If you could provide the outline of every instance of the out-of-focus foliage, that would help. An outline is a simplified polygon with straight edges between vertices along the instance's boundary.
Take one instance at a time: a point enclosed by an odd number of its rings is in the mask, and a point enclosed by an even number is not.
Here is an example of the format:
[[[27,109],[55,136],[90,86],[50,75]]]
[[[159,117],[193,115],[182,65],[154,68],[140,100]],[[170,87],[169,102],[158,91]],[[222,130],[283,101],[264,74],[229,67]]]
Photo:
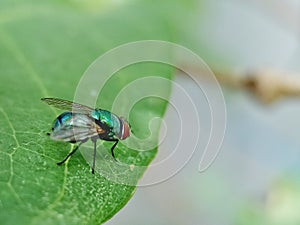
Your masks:
[[[249,198],[249,203],[244,205],[242,208],[241,213],[238,218],[236,224],[243,225],[257,224],[272,225],[279,225],[284,224],[291,225],[295,225],[300,223],[300,216],[298,210],[300,206],[300,186],[298,182],[296,182],[297,179],[282,178],[282,179],[272,185],[266,194],[261,200],[261,204],[254,204]],[[243,208],[246,205],[248,208]]]

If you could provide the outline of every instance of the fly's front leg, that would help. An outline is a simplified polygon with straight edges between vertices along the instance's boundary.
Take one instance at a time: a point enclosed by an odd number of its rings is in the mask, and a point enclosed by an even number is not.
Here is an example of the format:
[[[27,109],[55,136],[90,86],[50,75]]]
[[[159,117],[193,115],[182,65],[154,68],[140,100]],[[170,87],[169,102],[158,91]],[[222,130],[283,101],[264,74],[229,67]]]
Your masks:
[[[111,147],[111,153],[114,159],[117,161],[114,154],[114,150],[117,145],[119,141],[118,139],[114,139],[110,141],[115,141],[114,145]]]
[[[100,139],[111,142],[115,142],[111,148],[111,152],[112,156],[113,157],[116,162],[117,160],[115,156],[114,151],[114,150],[117,145],[119,141],[119,139],[110,137],[108,136],[99,136]]]

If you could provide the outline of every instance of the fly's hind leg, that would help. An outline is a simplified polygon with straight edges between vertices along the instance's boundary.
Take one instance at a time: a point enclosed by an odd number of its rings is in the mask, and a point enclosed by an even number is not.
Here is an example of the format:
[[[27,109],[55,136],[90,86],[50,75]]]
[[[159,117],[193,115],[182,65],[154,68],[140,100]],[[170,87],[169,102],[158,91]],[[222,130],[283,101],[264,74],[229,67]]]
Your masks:
[[[71,156],[76,152],[81,145],[82,144],[86,141],[84,141],[80,142],[66,157],[65,158],[65,159],[60,162],[57,163],[57,165],[61,165]]]

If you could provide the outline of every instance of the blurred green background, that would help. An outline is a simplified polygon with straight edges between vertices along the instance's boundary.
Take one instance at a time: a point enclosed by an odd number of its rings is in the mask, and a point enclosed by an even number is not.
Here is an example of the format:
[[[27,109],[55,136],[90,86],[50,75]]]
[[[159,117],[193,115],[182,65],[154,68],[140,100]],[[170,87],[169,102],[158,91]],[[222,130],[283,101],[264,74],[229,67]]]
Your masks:
[[[116,46],[133,41],[153,39],[169,41],[183,45],[196,53],[213,69],[230,71],[263,68],[270,68],[296,72],[300,72],[300,36],[299,32],[300,0],[279,1],[255,0],[242,1],[232,0],[222,2],[214,0],[168,1],[126,0],[102,1],[91,0],[47,1],[34,1],[0,0],[0,68],[6,68],[1,71],[0,80],[2,85],[14,78],[14,84],[8,89],[0,89],[3,107],[10,106],[24,108],[32,100],[17,94],[26,78],[17,76],[20,70],[27,70],[43,94],[51,93],[71,100],[73,92],[64,90],[74,90],[82,74],[94,59]],[[177,175],[163,183],[153,186],[138,188],[136,193],[129,203],[106,224],[175,224],[204,224],[208,225],[223,224],[250,225],[254,224],[273,225],[281,224],[290,225],[300,224],[299,210],[300,204],[300,159],[299,118],[300,108],[297,99],[282,100],[271,105],[263,105],[242,91],[233,91],[223,86],[227,110],[227,128],[223,145],[220,154],[212,166],[204,173],[198,173],[197,169],[201,155],[201,148],[195,155],[186,167]],[[178,75],[173,76],[180,82],[190,82]],[[14,67],[5,67],[13,59],[17,62]],[[29,93],[36,98],[42,97],[40,93]],[[0,198],[0,210],[5,211]],[[24,87],[25,92],[31,92],[30,88]]]

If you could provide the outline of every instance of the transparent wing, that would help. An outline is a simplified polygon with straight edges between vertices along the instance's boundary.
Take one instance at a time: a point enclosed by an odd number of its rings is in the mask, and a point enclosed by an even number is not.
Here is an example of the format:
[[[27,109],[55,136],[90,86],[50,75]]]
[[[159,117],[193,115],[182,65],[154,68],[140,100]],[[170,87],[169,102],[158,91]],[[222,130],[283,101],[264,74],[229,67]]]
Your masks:
[[[59,125],[55,126],[51,134],[51,138],[55,140],[58,140],[70,142],[74,141],[76,142],[84,140],[91,137],[96,136],[105,132],[102,128],[91,119],[88,115],[82,114],[72,114],[72,117],[66,119],[63,123],[59,123]]]
[[[71,112],[75,112],[88,114],[92,111],[94,110],[94,109],[87,106],[76,103],[66,100],[55,98],[41,98],[41,100],[49,105],[60,109],[69,111]]]

